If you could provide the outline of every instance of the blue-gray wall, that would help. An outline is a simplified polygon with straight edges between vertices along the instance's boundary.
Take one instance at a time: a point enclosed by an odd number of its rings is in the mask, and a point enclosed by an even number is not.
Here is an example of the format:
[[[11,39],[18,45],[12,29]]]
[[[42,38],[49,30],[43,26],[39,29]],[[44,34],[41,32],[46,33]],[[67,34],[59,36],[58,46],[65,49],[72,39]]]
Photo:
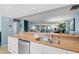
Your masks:
[[[74,16],[75,18],[75,34],[79,34],[79,12],[76,12]]]
[[[1,15],[0,17],[0,33],[1,31]]]
[[[19,21],[18,25],[19,26],[18,29],[19,27],[18,32],[24,32],[24,20],[22,19],[20,19],[20,23]]]
[[[79,34],[79,11],[77,11],[73,16],[75,19],[75,31],[69,31],[70,34]]]
[[[3,46],[8,43],[8,36],[9,36],[13,35],[13,20],[11,18],[3,17],[2,15],[1,20],[1,45]],[[8,25],[12,25],[11,27]]]

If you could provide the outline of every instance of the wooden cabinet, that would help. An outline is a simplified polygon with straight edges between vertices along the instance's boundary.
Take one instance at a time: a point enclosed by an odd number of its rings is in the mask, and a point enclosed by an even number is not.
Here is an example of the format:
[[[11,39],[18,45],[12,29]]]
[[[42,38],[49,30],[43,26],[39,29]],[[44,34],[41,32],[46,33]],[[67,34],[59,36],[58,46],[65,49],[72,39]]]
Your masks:
[[[75,54],[75,52],[70,51],[58,48],[54,47],[52,47],[40,44],[32,42],[30,44],[30,53],[33,54]]]
[[[30,53],[29,50],[30,49],[29,44],[31,42],[20,40],[17,38],[12,37],[8,37],[8,50],[10,53],[17,54],[29,54]]]
[[[12,37],[8,37],[8,51],[14,54],[19,54],[17,53],[22,54],[30,54],[28,53],[33,54],[74,54],[76,53],[71,51],[60,49],[61,48],[52,47],[45,45],[33,42],[23,41],[19,41],[19,39],[17,38]],[[29,50],[30,50],[30,51],[29,52]]]
[[[30,43],[30,53],[33,54],[42,54],[43,53],[42,48],[43,50],[43,45],[37,43],[31,42]]]
[[[15,54],[18,54],[18,38],[8,37],[8,51]]]
[[[30,53],[33,54],[65,54],[66,52],[66,50],[61,49],[57,48],[44,45],[39,44],[37,43],[31,42],[30,45]]]
[[[43,53],[46,54],[66,54],[66,50],[61,49],[53,47],[47,46],[44,45],[43,49]]]
[[[78,53],[70,51],[69,52],[67,49],[66,54],[78,54]]]

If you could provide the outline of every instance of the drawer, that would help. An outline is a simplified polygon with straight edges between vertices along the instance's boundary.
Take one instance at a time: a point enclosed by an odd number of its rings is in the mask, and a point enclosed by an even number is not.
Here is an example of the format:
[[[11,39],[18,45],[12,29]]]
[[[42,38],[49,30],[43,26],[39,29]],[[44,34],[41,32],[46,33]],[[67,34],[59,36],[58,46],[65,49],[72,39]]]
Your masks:
[[[10,37],[8,37],[8,42],[18,42],[18,38]]]

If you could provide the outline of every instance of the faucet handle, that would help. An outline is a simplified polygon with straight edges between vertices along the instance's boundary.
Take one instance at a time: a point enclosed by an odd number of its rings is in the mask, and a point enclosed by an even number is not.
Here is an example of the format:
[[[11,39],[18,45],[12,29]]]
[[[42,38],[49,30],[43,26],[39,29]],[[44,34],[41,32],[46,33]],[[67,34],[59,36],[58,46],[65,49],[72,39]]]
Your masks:
[[[60,44],[60,41],[58,39],[58,44]]]
[[[50,40],[49,43],[52,44],[56,44],[60,45],[60,41],[58,40],[52,39],[54,40]]]
[[[50,45],[52,42],[52,40],[50,40]]]

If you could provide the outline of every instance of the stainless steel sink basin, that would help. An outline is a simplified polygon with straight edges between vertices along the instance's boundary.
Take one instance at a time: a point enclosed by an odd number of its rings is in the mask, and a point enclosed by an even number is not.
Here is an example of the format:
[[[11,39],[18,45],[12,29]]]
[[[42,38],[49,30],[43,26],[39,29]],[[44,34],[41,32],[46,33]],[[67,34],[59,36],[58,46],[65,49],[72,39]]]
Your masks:
[[[33,37],[35,38],[39,38],[42,37],[38,34],[34,34]]]
[[[47,37],[40,37],[40,41],[50,42],[49,41],[51,40]]]
[[[53,39],[55,38],[50,39],[50,37],[43,35],[36,34],[32,36],[34,36],[34,39],[35,37],[38,41],[47,42],[50,44],[60,44],[60,41],[57,39]]]
[[[39,41],[43,41],[48,42],[50,41],[49,37],[45,36],[46,35],[34,34],[33,37],[37,39],[39,39]]]

